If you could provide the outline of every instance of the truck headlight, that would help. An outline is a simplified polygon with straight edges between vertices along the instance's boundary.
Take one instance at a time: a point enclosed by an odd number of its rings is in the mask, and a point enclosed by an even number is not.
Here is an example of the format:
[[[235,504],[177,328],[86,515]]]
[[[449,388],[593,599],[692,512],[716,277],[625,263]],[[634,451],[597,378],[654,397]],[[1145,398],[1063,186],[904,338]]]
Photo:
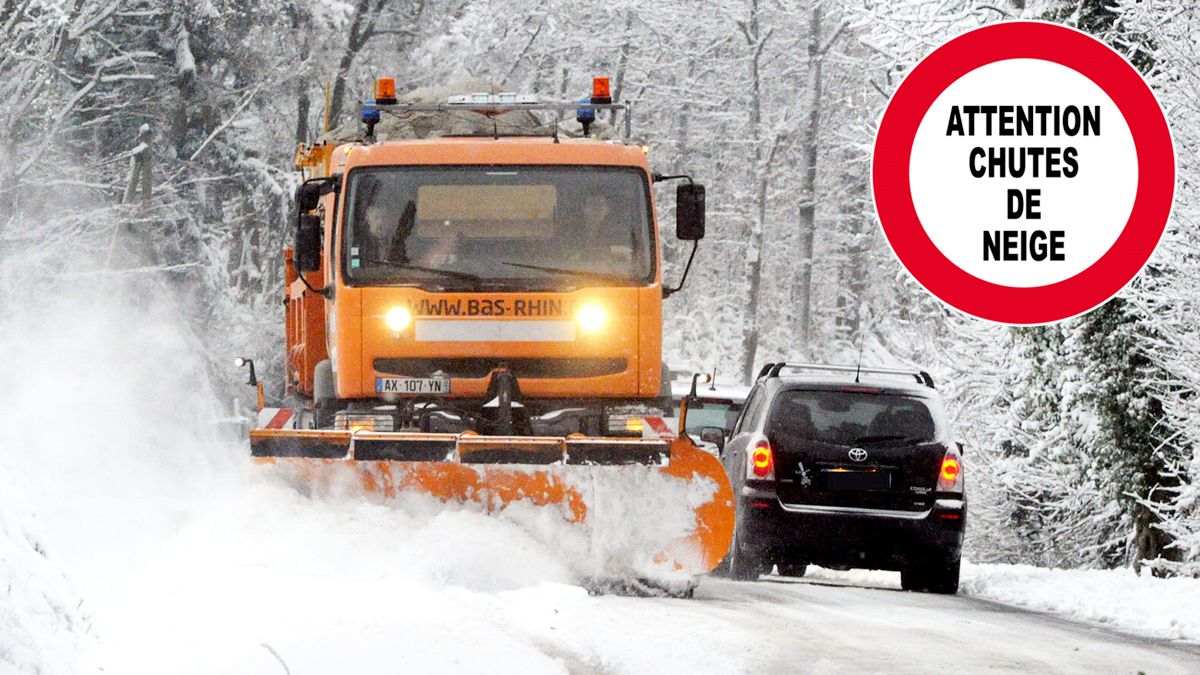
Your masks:
[[[582,307],[577,314],[577,320],[581,329],[586,333],[592,333],[600,331],[604,328],[607,322],[607,318],[605,310],[601,306],[594,304],[590,304]]]
[[[388,311],[385,316],[385,323],[393,332],[398,333],[406,329],[412,321],[411,313],[406,308],[400,307],[395,307]]]

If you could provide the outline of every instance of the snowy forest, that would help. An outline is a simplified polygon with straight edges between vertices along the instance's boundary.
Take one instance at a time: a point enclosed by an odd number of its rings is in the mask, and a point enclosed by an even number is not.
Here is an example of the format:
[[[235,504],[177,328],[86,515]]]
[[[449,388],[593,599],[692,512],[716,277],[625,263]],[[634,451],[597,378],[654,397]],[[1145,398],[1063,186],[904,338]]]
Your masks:
[[[376,76],[393,75],[402,91],[474,78],[502,90],[566,98],[584,96],[594,75],[610,76],[615,98],[634,103],[633,131],[659,172],[689,172],[708,187],[708,230],[686,288],[667,302],[667,362],[743,383],[767,360],[853,361],[862,341],[868,364],[917,366],[932,371],[965,445],[972,504],[967,555],[978,561],[1095,568],[1146,566],[1161,575],[1200,575],[1200,153],[1200,6],[1186,0],[902,0],[745,0],[576,3],[559,0],[70,0],[0,0],[0,223],[0,313],[5,340],[20,340],[21,320],[83,290],[121,306],[128,322],[166,313],[181,317],[190,330],[186,350],[202,356],[197,367],[163,376],[203,392],[209,406],[175,413],[217,422],[252,409],[253,395],[231,358],[250,354],[271,386],[282,380],[282,248],[290,242],[295,147],[350,119]],[[893,257],[875,219],[869,183],[874,126],[906,70],[938,44],[973,26],[1016,18],[1045,19],[1079,27],[1121,51],[1150,81],[1172,125],[1179,172],[1173,219],[1154,259],[1135,282],[1102,308],[1058,325],[1016,329],[987,324],[949,310],[918,287]],[[0,370],[8,397],[36,396],[41,407],[86,407],[103,389],[31,388],[11,363]],[[666,236],[666,277],[678,279],[690,248]],[[149,157],[150,181],[127,189],[136,157]],[[121,341],[117,331],[96,331],[76,338]]]

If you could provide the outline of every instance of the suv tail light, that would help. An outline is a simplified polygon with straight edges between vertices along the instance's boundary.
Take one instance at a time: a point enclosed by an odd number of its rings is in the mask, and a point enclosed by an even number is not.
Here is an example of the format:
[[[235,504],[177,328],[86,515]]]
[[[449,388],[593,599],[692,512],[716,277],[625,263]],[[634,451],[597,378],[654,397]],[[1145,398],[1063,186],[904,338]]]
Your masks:
[[[773,452],[769,440],[764,437],[760,437],[750,446],[747,470],[747,479],[773,480],[775,476]]]
[[[959,493],[963,492],[963,480],[961,460],[958,452],[954,450],[948,450],[945,454],[940,466],[937,487],[937,492],[944,492]]]

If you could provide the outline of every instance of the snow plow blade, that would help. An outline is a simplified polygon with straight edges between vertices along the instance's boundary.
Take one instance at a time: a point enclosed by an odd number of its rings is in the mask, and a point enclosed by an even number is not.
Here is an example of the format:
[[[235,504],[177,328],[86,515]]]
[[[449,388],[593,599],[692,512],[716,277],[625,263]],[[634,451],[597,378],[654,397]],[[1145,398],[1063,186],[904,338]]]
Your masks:
[[[734,528],[734,506],[730,484],[720,461],[685,438],[511,437],[428,433],[279,429],[261,428],[250,431],[253,460],[298,486],[324,492],[359,492],[371,498],[388,499],[408,493],[423,493],[446,502],[459,503],[495,514],[517,503],[556,509],[565,523],[608,533],[670,520],[674,511],[676,528],[648,554],[656,568],[693,575],[707,573],[717,566],[728,550]],[[640,523],[620,522],[632,518]]]

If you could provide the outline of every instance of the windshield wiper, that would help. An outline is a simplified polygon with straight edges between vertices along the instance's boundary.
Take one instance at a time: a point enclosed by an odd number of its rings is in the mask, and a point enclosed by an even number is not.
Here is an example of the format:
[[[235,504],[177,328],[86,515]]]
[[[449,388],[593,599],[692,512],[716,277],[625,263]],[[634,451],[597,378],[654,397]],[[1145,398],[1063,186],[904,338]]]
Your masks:
[[[630,279],[624,276],[606,273],[581,270],[568,269],[503,261],[503,265],[546,272],[548,273],[569,275],[608,281],[619,283],[628,283]]]
[[[918,437],[900,434],[881,434],[879,435],[872,435],[862,436],[855,439],[854,443],[858,444],[887,441],[903,441],[904,444],[911,444],[922,440]]]
[[[407,270],[411,270],[444,276],[442,277],[461,279],[471,282],[474,290],[479,290],[482,284],[482,277],[469,273],[445,269],[419,266],[404,262],[364,258],[363,261],[368,263],[382,265],[396,269]]]

